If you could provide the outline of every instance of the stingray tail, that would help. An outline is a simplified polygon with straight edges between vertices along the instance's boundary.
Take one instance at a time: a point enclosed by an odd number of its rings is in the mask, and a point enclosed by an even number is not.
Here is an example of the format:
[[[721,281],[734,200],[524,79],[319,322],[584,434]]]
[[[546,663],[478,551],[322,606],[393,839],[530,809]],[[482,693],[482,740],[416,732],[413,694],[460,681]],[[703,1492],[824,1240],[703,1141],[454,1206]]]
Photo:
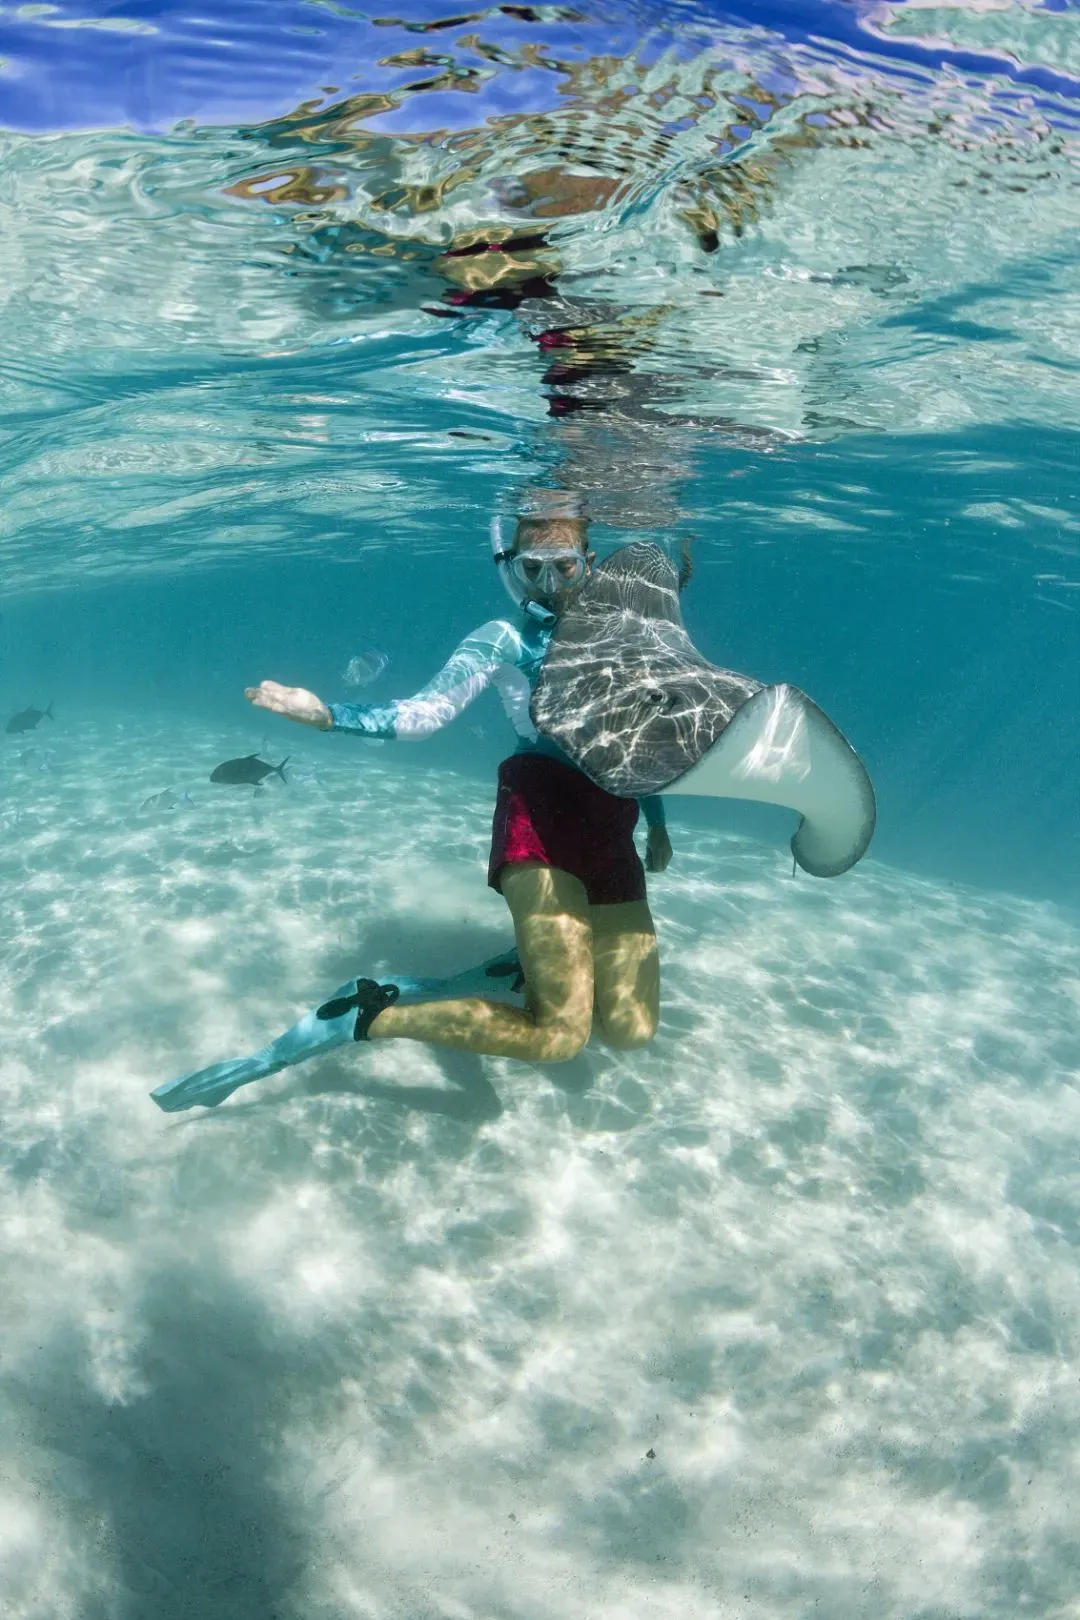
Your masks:
[[[267,1046],[248,1056],[222,1062],[167,1082],[150,1093],[152,1099],[165,1112],[179,1112],[195,1106],[216,1107],[240,1087],[354,1041],[356,1020],[356,979],[352,979]],[[513,947],[452,977],[422,979],[385,975],[380,979],[397,987],[399,1005],[472,996],[520,995],[525,985],[516,951]]]
[[[678,587],[680,594],[685,590],[693,576],[694,571],[693,542],[692,537],[682,539],[680,543],[679,554],[680,559],[678,573]]]

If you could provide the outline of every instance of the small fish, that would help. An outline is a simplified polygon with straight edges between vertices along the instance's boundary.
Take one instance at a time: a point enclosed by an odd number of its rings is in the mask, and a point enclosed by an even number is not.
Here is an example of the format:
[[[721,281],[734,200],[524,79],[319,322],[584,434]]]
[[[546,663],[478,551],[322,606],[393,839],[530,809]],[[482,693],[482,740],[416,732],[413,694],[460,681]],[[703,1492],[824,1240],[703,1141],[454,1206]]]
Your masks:
[[[51,702],[45,709],[40,709],[29,707],[13,715],[8,721],[5,729],[8,734],[24,733],[36,729],[41,720],[46,717],[54,719]]]
[[[33,747],[22,751],[18,756],[19,762],[27,769],[36,769],[39,773],[51,770],[52,751],[41,748]]]
[[[189,793],[166,789],[147,798],[140,807],[141,812],[150,809],[166,810],[171,811],[181,804],[193,805],[193,801]]]
[[[213,783],[232,785],[251,785],[257,788],[269,775],[278,774],[283,782],[287,781],[283,768],[288,761],[289,755],[277,766],[266,763],[254,754],[224,762],[214,769],[209,779]]]
[[[351,687],[363,687],[372,683],[380,677],[389,665],[390,660],[388,655],[376,649],[370,649],[350,659],[342,677],[344,684]]]

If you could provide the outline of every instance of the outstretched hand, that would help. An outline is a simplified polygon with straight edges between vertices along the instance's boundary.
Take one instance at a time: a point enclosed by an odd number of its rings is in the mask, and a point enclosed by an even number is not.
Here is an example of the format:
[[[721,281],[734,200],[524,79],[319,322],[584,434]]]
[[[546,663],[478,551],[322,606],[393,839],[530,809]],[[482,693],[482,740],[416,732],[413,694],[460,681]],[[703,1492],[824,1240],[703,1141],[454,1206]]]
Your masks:
[[[654,826],[649,829],[647,838],[645,868],[649,872],[663,872],[667,867],[672,857],[672,848],[667,830],[664,826]]]
[[[272,681],[264,680],[259,686],[246,688],[244,695],[254,705],[280,715],[291,720],[325,730],[332,729],[333,721],[329,709],[314,693],[299,687],[288,687]]]

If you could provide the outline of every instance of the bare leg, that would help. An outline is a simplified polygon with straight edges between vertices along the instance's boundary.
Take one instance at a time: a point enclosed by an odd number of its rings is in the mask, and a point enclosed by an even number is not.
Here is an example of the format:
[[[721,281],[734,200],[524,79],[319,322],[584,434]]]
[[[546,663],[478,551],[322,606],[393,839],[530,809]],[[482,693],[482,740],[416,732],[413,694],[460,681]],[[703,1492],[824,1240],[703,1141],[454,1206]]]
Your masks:
[[[477,998],[391,1006],[379,1013],[369,1028],[370,1039],[412,1039],[476,1053],[541,1062],[566,1060],[578,1055],[590,1036],[594,993],[590,910],[583,885],[572,875],[534,862],[512,863],[503,869],[502,888],[512,915],[521,965],[526,983],[526,1007],[522,1009]]]
[[[622,1051],[645,1046],[655,1034],[659,1016],[659,959],[653,919],[645,901],[591,907],[590,912],[595,984],[595,1030],[608,1045]]]

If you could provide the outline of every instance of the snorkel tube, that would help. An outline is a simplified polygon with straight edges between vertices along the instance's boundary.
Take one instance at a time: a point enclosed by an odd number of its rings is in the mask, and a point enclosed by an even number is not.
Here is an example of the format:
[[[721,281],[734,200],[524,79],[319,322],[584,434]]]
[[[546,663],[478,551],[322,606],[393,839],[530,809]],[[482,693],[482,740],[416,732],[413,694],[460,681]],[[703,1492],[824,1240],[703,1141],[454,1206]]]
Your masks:
[[[505,590],[518,609],[541,624],[552,625],[557,621],[557,615],[541,603],[530,599],[509,564],[514,552],[504,542],[502,517],[497,513],[491,518],[490,531],[492,555]]]

